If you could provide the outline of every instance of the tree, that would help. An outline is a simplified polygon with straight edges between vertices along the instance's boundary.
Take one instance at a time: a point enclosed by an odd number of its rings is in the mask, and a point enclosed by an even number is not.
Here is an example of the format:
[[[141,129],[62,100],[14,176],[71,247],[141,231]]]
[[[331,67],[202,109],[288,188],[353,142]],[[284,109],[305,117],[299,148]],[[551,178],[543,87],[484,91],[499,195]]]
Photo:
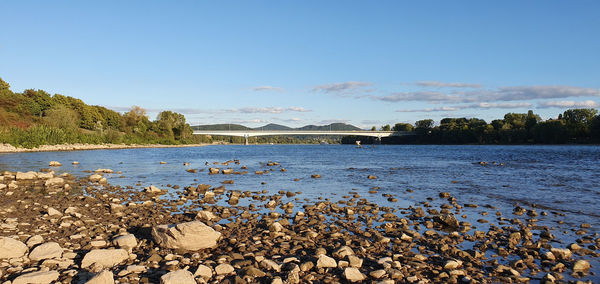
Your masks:
[[[0,91],[6,90],[10,90],[10,86],[9,83],[6,82],[0,78]]]
[[[381,131],[389,131],[391,130],[391,126],[388,124],[386,125],[385,125],[381,127]]]
[[[377,131],[377,130],[376,126],[372,126],[371,131]]]
[[[160,132],[165,135],[170,139],[179,140],[187,138],[191,135],[192,131],[190,126],[186,122],[185,116],[181,114],[175,112],[169,111],[164,111],[158,114],[156,123],[157,123]]]
[[[49,109],[45,112],[46,116],[44,118],[44,124],[52,127],[59,128],[65,130],[74,130],[78,128],[79,122],[78,114],[74,110],[70,109],[63,105],[56,105]]]
[[[594,118],[598,111],[595,109],[590,108],[588,109],[569,109],[563,113],[562,117],[565,122],[566,126],[569,131],[571,136],[575,138],[585,138],[590,136],[590,130],[592,122]]]
[[[432,127],[433,129],[434,122],[432,119],[427,119],[423,120],[420,120],[415,122],[415,128],[417,129],[430,130]]]
[[[411,124],[407,123],[396,123],[392,129],[392,131],[413,131],[414,127]]]

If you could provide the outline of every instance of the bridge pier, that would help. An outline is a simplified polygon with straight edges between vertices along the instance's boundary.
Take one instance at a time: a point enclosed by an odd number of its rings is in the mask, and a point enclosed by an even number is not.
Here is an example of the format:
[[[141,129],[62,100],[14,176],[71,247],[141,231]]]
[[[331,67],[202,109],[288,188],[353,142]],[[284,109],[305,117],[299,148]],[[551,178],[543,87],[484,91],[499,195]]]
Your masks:
[[[249,135],[247,134],[244,135],[245,141],[245,145],[249,145],[249,140],[248,142]]]

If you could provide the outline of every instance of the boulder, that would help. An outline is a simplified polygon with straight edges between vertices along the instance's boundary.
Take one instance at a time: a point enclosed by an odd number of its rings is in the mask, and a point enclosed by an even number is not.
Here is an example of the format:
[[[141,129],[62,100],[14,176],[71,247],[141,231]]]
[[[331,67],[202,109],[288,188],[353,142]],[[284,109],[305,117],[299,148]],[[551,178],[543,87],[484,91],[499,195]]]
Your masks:
[[[103,270],[103,271],[97,274],[85,283],[88,284],[114,284],[114,276],[112,272],[107,270]]]
[[[45,186],[48,187],[55,187],[62,186],[64,183],[64,179],[59,177],[54,177],[56,178],[51,178],[47,180],[46,179]]]
[[[28,251],[27,246],[21,241],[6,237],[0,237],[0,259],[9,258],[15,258],[24,256]]]
[[[353,267],[349,267],[344,269],[344,277],[350,282],[359,282],[365,280],[366,276],[359,271],[359,269]]]
[[[220,264],[214,268],[217,275],[225,275],[234,274],[235,272],[235,271],[234,267],[229,264],[226,263]]]
[[[81,268],[85,268],[95,264],[106,268],[110,268],[123,261],[129,258],[127,251],[123,249],[94,249],[86,254],[83,259],[81,263]]]
[[[334,259],[323,254],[318,257],[317,264],[316,263],[317,268],[333,268],[337,267],[337,263],[336,263],[335,259]]]
[[[354,255],[354,251],[349,247],[347,246],[342,246],[342,247],[333,253],[333,256],[339,259],[342,259],[348,256]]]
[[[59,258],[62,256],[63,250],[58,243],[54,242],[47,242],[36,247],[30,252],[29,257],[31,260],[36,261],[47,259],[55,258]]]
[[[54,167],[59,167],[63,165],[60,162],[56,161],[50,161],[49,164],[49,166]]]
[[[445,227],[447,227],[455,229],[460,227],[459,221],[451,214],[442,214],[434,217],[434,221],[438,222],[439,223]]]
[[[130,251],[137,246],[137,240],[133,234],[126,234],[128,235],[119,236],[113,239],[113,243],[120,248],[126,249],[126,250]]]
[[[94,174],[90,176],[89,179],[92,182],[99,182],[103,179],[102,175],[96,174]]]
[[[555,257],[559,259],[570,259],[572,255],[572,253],[569,249],[565,248],[551,248],[550,250]]]
[[[16,180],[32,180],[38,177],[36,172],[29,171],[31,172],[22,173],[24,172],[17,172],[16,176]]]
[[[204,210],[198,212],[196,218],[200,220],[206,221],[210,221],[214,219],[215,217],[215,216],[212,212]]]
[[[163,284],[196,284],[196,282],[192,273],[186,270],[175,270],[177,271],[170,272],[162,276],[161,277],[160,283]]]
[[[199,276],[205,279],[210,279],[213,275],[211,268],[205,265],[200,264],[194,274],[194,276]]]
[[[578,260],[574,263],[573,267],[573,271],[576,272],[581,272],[586,273],[590,268],[591,267],[589,262],[585,260]]]
[[[44,240],[42,236],[40,235],[33,235],[35,236],[31,236],[26,242],[26,245],[30,248],[34,247],[35,246],[44,242]]]
[[[199,221],[193,221],[177,224],[155,226],[152,230],[152,236],[157,244],[162,247],[174,249],[180,249],[194,251],[206,248],[212,248],[216,247],[218,241],[221,236],[221,234],[210,227]]]
[[[58,279],[60,274],[56,271],[40,271],[36,272],[32,272],[24,274],[19,276],[13,280],[12,284],[28,284],[32,283],[41,284],[45,284],[50,283]]]
[[[47,214],[50,216],[61,216],[62,214],[61,212],[51,207],[50,206],[47,210]]]

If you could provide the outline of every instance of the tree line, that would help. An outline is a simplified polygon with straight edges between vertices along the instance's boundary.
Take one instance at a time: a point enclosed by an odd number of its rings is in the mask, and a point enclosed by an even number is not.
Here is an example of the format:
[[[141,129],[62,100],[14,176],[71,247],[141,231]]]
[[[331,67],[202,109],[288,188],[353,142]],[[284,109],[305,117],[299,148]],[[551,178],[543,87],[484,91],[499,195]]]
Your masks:
[[[407,123],[397,123],[393,126],[385,125],[379,128],[383,131],[403,131],[413,135],[385,137],[380,143],[389,144],[531,144],[555,144],[576,143],[581,144],[600,143],[600,116],[597,109],[590,108],[569,109],[558,115],[556,119],[543,120],[531,110],[526,113],[506,113],[503,119],[492,120],[489,124],[484,119],[474,118],[443,118],[437,126],[432,119],[418,120],[414,125]],[[344,137],[341,143],[353,143],[358,139],[364,143],[376,143],[373,138],[363,137]],[[376,130],[375,126],[370,130]]]
[[[105,143],[128,144],[174,144],[197,143],[203,142],[204,137],[193,137],[190,125],[186,123],[185,115],[167,110],[160,112],[155,120],[151,121],[143,108],[134,106],[124,114],[99,106],[88,105],[79,99],[58,94],[52,95],[42,90],[27,89],[21,93],[11,91],[9,84],[0,78],[0,143],[8,143],[15,146],[34,147],[47,144],[80,143],[89,143],[98,144]]]

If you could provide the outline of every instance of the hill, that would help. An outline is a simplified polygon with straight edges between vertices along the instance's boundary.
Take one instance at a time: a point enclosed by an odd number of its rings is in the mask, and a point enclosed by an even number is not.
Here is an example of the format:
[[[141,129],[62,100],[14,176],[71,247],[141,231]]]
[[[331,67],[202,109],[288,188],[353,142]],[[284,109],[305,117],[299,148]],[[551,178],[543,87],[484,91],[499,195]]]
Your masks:
[[[322,126],[310,125],[304,126],[296,129],[299,130],[322,131],[348,131],[361,130],[361,129],[355,126],[349,124],[341,123],[333,123],[331,124]]]
[[[209,125],[202,125],[192,126],[193,131],[194,130],[252,130],[252,128],[237,124],[211,124]]]
[[[261,127],[257,127],[253,129],[256,130],[292,130],[295,129],[287,126],[271,123]]]

